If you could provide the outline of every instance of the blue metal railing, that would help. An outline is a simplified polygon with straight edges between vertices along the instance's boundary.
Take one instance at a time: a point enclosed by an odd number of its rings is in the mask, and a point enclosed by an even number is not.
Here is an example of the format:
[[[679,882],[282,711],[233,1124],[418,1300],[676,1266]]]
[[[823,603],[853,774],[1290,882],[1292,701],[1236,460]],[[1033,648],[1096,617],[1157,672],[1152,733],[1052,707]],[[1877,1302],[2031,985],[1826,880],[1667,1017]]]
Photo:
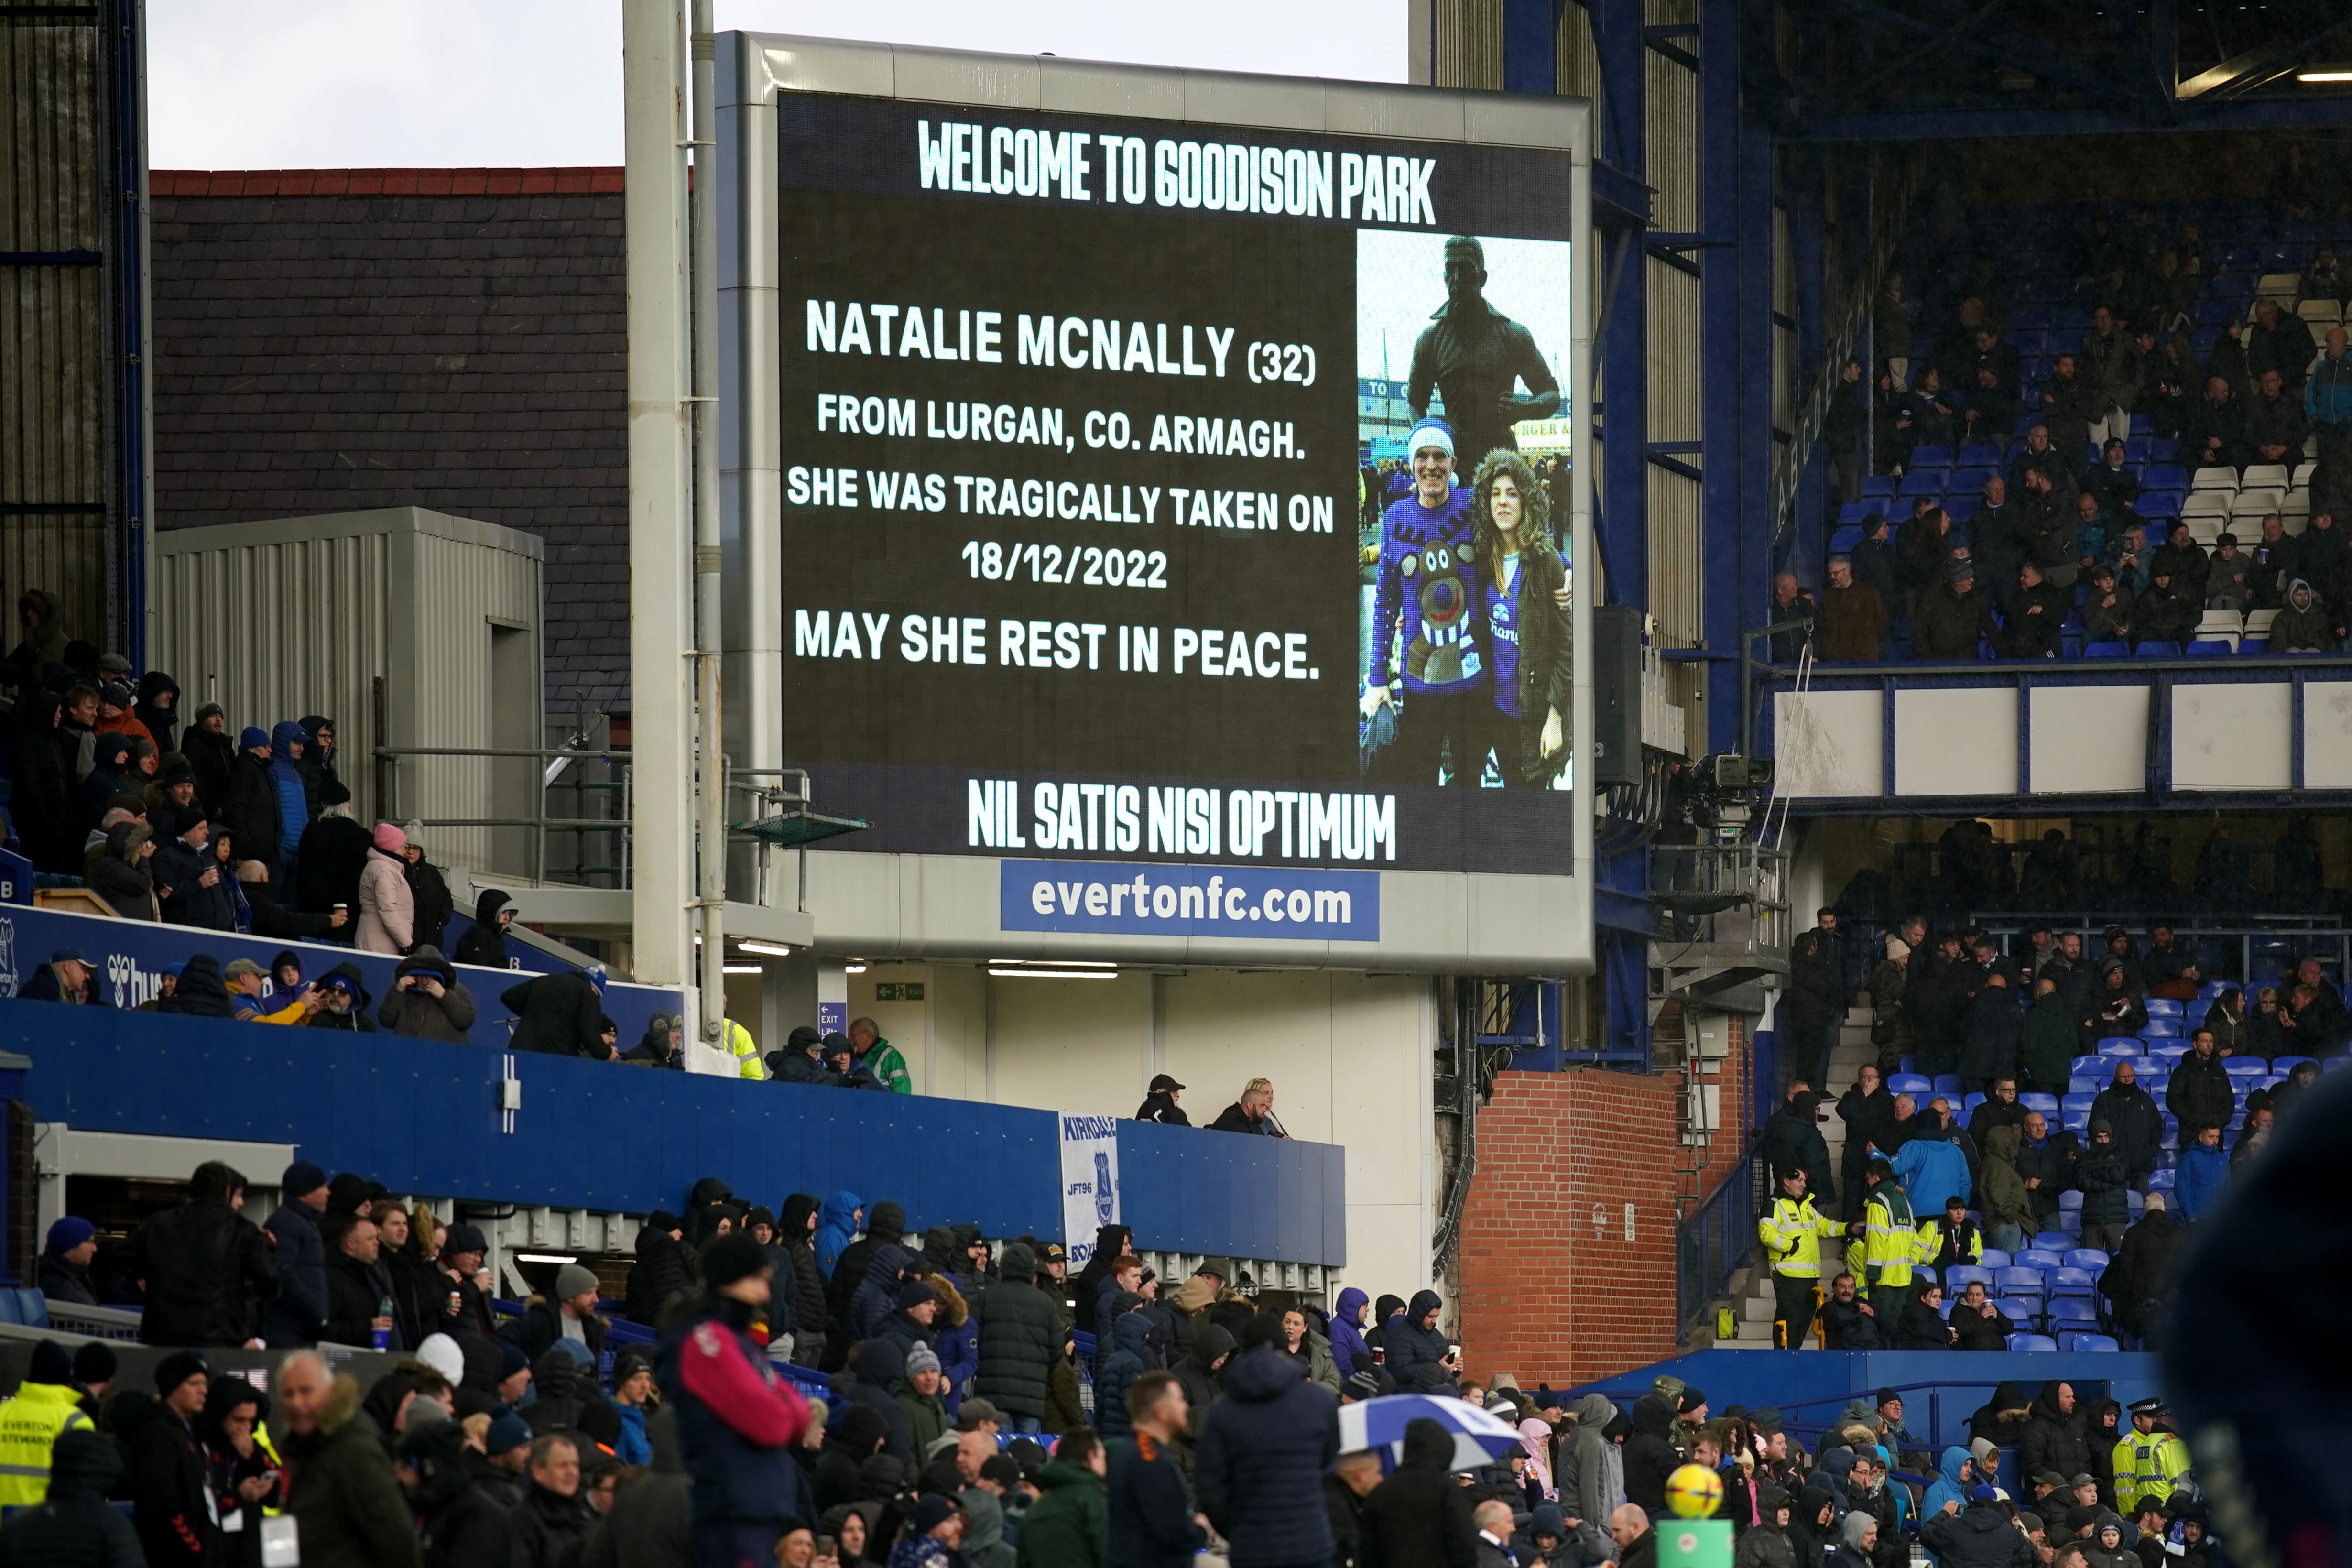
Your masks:
[[[1679,1222],[1676,1243],[1677,1301],[1676,1325],[1678,1337],[1686,1337],[1695,1321],[1709,1301],[1725,1293],[1730,1275],[1748,1262],[1753,1251],[1761,1179],[1758,1140],[1745,1134],[1738,1159],[1723,1183]]]

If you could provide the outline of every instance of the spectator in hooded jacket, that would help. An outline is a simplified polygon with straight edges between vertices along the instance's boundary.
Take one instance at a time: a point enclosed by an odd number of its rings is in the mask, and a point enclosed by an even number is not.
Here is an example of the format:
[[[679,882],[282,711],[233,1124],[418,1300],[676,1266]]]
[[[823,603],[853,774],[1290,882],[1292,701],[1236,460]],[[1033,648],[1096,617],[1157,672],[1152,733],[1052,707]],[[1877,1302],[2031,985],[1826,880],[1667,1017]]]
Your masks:
[[[434,947],[423,946],[395,967],[392,988],[376,1012],[377,1021],[397,1036],[464,1044],[477,1016],[474,998],[449,964]]]
[[[1307,1381],[1299,1363],[1275,1346],[1281,1328],[1270,1315],[1260,1315],[1245,1330],[1242,1350],[1223,1373],[1224,1395],[1202,1419],[1195,1460],[1196,1489],[1201,1509],[1231,1546],[1234,1568],[1260,1568],[1327,1563],[1333,1542],[1319,1490],[1320,1477],[1339,1457],[1338,1405],[1331,1393]]]
[[[2149,1176],[2156,1166],[2164,1133],[2162,1112],[2147,1091],[2137,1083],[2137,1066],[2128,1059],[2118,1060],[2111,1083],[2095,1097],[2089,1114],[2093,1124],[2105,1123],[2110,1130],[2133,1188],[2145,1194]]]
[[[602,996],[606,978],[602,965],[592,965],[585,969],[537,976],[502,992],[499,1003],[518,1018],[509,1047],[514,1051],[583,1057],[597,1060],[618,1060],[618,1051],[604,1040]]]
[[[1371,1300],[1360,1288],[1350,1286],[1339,1292],[1330,1321],[1330,1350],[1336,1370],[1343,1380],[1375,1364],[1362,1331],[1369,1320]]]
[[[460,937],[452,957],[457,963],[501,968],[509,967],[505,932],[513,921],[515,912],[509,896],[497,889],[488,889],[479,893],[470,926]]]
[[[1385,1369],[1402,1389],[1411,1388],[1414,1373],[1425,1366],[1437,1367],[1458,1375],[1458,1363],[1444,1335],[1436,1328],[1443,1300],[1434,1290],[1417,1290],[1404,1310],[1391,1318],[1383,1326]]]

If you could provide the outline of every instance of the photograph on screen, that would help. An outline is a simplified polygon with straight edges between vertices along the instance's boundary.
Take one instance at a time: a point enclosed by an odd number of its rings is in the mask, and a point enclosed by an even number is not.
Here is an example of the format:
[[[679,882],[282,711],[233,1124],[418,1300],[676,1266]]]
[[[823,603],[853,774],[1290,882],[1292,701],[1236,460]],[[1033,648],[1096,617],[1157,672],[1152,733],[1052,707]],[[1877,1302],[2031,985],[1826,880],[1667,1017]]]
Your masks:
[[[1570,245],[1558,242],[1365,228],[1357,235],[1357,374],[1359,424],[1360,751],[1365,778],[1390,784],[1570,790],[1571,687],[1568,417],[1560,385],[1570,342]]]

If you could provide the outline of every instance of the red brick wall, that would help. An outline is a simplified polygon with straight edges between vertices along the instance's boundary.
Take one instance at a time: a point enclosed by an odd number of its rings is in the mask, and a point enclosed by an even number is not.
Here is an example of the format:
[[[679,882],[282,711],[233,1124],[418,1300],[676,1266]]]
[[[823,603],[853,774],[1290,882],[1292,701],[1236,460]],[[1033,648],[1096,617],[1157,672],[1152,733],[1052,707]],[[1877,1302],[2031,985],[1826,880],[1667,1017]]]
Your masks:
[[[1505,1072],[1478,1121],[1477,1170],[1465,1205],[1460,1250],[1459,1333],[1467,1371],[1478,1378],[1510,1370],[1529,1389],[1540,1379],[1559,1387],[1608,1376],[1670,1356],[1676,1350],[1675,1250],[1679,1198],[1714,1190],[1720,1173],[1694,1168],[1694,1152],[1680,1142],[1682,1081],[1678,1076],[1581,1068],[1558,1073]],[[1717,1137],[1708,1164],[1726,1167],[1736,1154],[1747,1064],[1746,1041],[1734,1018],[1731,1056],[1718,1079],[1731,1127]],[[1633,1206],[1633,1240],[1625,1240],[1626,1205]]]

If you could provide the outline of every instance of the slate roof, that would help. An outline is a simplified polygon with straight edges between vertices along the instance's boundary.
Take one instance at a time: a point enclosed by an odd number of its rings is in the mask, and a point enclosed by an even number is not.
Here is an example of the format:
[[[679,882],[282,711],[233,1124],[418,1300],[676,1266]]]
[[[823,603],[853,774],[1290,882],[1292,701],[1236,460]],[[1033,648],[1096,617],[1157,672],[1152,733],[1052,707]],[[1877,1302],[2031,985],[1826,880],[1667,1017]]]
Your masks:
[[[527,531],[545,541],[546,700],[551,715],[570,712],[583,691],[592,708],[627,709],[625,310],[622,170],[578,169],[159,171],[151,174],[156,515],[163,529],[412,504]]]

